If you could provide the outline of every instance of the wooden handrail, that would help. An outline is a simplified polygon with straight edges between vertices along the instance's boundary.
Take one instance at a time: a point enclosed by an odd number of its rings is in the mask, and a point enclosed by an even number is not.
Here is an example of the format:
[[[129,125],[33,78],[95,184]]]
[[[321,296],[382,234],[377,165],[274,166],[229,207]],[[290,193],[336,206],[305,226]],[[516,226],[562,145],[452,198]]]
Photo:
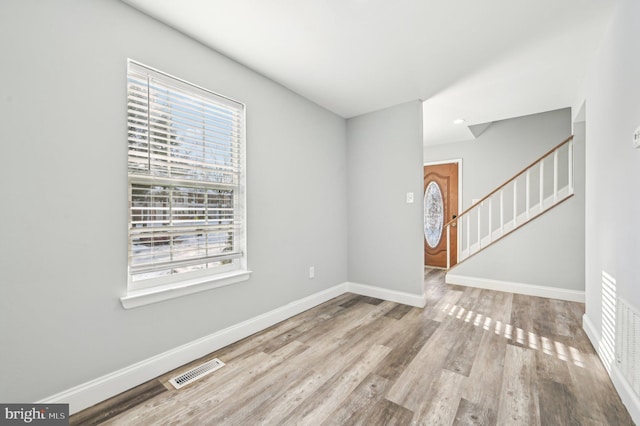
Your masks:
[[[482,203],[496,193],[513,181],[522,175],[528,170],[547,157],[563,146],[574,138],[574,135],[571,135],[562,142],[541,156],[512,177],[499,186],[484,197],[465,210],[456,217],[447,222],[443,227],[443,229],[449,226],[453,223],[458,221],[461,217],[468,213],[477,206]]]

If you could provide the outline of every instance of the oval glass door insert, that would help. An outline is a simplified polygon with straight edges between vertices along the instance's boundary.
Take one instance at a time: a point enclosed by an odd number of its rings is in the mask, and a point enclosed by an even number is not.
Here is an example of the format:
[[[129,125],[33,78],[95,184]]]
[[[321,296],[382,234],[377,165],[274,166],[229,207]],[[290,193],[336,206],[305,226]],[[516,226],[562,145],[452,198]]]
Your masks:
[[[435,248],[439,243],[441,239],[444,221],[444,206],[442,193],[439,186],[435,181],[431,181],[427,186],[424,197],[424,232],[427,243],[430,248]]]

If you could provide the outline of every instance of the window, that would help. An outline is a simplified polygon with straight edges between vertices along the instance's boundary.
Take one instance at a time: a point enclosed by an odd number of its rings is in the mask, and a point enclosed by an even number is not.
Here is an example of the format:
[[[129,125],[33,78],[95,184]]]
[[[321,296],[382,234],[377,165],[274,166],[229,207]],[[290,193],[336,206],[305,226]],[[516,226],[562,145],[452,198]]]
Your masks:
[[[198,284],[203,282],[232,277],[246,271],[245,243],[244,172],[244,105],[130,60],[128,64],[128,168],[129,194],[129,291],[170,285],[175,289],[175,283]]]

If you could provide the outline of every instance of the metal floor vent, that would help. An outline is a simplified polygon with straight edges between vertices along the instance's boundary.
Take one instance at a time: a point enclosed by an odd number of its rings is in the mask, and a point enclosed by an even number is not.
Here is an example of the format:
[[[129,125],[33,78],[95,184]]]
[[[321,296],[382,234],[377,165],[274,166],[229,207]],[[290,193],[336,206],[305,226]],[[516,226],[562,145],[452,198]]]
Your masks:
[[[170,379],[169,381],[177,390],[217,370],[225,365],[223,362],[216,358],[212,360],[195,367],[180,375]]]

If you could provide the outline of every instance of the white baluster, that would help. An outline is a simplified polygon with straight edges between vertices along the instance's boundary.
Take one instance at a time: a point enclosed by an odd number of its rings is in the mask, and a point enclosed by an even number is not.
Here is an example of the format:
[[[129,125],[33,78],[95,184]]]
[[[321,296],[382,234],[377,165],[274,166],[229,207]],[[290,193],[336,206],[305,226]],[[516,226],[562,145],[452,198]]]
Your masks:
[[[471,255],[470,250],[470,230],[471,230],[470,226],[470,222],[471,212],[468,212],[466,218],[466,227],[465,231],[466,235],[466,244],[467,256]]]
[[[544,160],[543,158],[540,162],[540,189],[539,187],[540,193],[540,210],[541,212],[543,208],[544,194]]]
[[[557,200],[558,192],[558,150],[555,150],[553,159],[554,163],[554,173],[553,178],[554,176],[553,185],[554,183],[553,196],[554,202],[558,201]]]
[[[478,230],[477,231],[478,245],[478,249],[480,249],[482,245],[481,244],[481,208],[483,204],[480,204],[478,207],[478,215],[477,226]]]
[[[450,230],[451,226],[449,224],[447,227],[447,270],[450,269],[451,265],[450,264]]]
[[[514,229],[515,229],[517,222],[517,180],[514,180],[513,183],[513,221]]]
[[[526,218],[529,219],[530,215],[530,169],[527,169],[526,174],[526,186],[525,193],[526,213]]]
[[[500,189],[500,227],[501,235],[505,234],[504,233],[504,194],[503,189]]]
[[[493,241],[493,237],[492,220],[492,198],[491,198],[487,201],[489,201],[488,223],[489,241],[489,245]]]
[[[572,138],[569,142],[568,147],[568,189],[570,194],[574,193],[573,192],[573,140]]]

